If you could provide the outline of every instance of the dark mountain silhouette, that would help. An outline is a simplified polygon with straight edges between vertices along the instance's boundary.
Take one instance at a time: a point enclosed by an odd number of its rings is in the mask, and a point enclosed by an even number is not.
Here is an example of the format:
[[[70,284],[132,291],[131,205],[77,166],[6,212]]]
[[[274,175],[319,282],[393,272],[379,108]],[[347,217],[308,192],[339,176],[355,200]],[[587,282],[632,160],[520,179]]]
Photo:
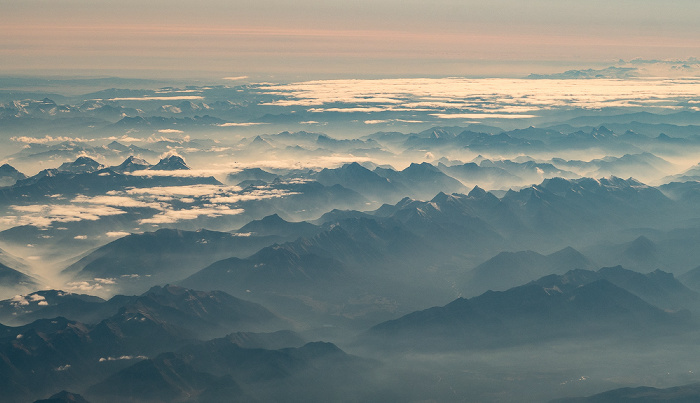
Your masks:
[[[245,168],[239,172],[231,173],[227,175],[227,182],[235,184],[245,181],[256,181],[271,182],[279,176],[269,172],[263,170],[259,168]]]
[[[443,172],[463,182],[473,184],[477,183],[482,184],[490,183],[497,184],[501,186],[508,184],[521,182],[523,179],[509,172],[502,168],[496,167],[480,166],[473,162],[467,163],[460,165],[453,165],[449,166],[440,162],[437,167]]]
[[[64,271],[78,278],[115,278],[133,282],[147,288],[163,280],[185,277],[218,260],[233,256],[247,256],[274,242],[275,238],[255,236],[236,236],[235,234],[205,230],[193,231],[186,231],[171,229],[162,229],[158,231],[127,235],[97,249],[68,267]]]
[[[700,266],[699,266],[679,276],[679,279],[686,285],[690,288],[696,291],[700,292]]]
[[[556,287],[562,289],[572,289],[600,279],[604,279],[652,304],[668,310],[675,310],[691,308],[695,308],[700,300],[700,295],[685,286],[670,273],[657,270],[645,274],[625,269],[620,266],[602,268],[596,272],[584,270],[573,270],[560,276],[554,275],[547,276],[537,280],[538,284],[551,288]]]
[[[589,259],[571,247],[569,247],[548,255],[543,255],[533,251],[511,252],[502,252],[471,270],[467,275],[464,286],[469,295],[478,295],[489,290],[502,291],[533,280],[549,274],[562,274],[574,269],[593,269],[594,265]]]
[[[131,172],[149,169],[153,166],[143,159],[141,159],[133,156],[129,156],[126,160],[119,165],[111,167],[109,168],[116,172],[123,173],[127,172]]]
[[[684,316],[666,312],[644,301],[638,297],[604,279],[598,279],[570,289],[552,286],[547,278],[501,292],[490,291],[470,299],[460,298],[443,307],[437,307],[412,313],[398,319],[382,323],[370,329],[361,339],[363,343],[391,348],[431,350],[468,349],[487,347],[498,347],[516,344],[539,343],[545,340],[564,338],[569,339],[599,337],[651,337],[655,334],[675,332],[678,326],[685,326],[688,319]],[[576,271],[571,274],[595,275],[595,272]]]
[[[60,316],[66,317],[86,323],[95,322],[116,313],[118,307],[104,311],[97,307],[107,305],[103,299],[95,296],[65,292],[60,290],[41,290],[26,295],[0,301],[0,323],[12,325],[20,325],[32,322],[39,319],[46,319]]]
[[[326,168],[320,171],[316,176],[316,180],[323,184],[328,186],[338,184],[355,191],[371,199],[386,200],[396,201],[412,191],[401,184],[397,184],[355,162],[354,163],[346,164],[339,168],[330,169]]]
[[[57,393],[53,395],[46,399],[37,400],[33,403],[90,403],[80,395],[63,390],[63,391]]]
[[[177,155],[172,155],[162,159],[155,165],[150,168],[150,170],[161,171],[189,170],[190,169],[185,162],[183,158]]]
[[[457,180],[447,175],[434,166],[428,163],[412,163],[408,167],[401,171],[383,168],[375,168],[374,172],[380,176],[385,178],[396,185],[408,190],[408,196],[420,198],[430,198],[440,192],[462,192],[467,190],[466,187]]]
[[[97,171],[104,169],[104,166],[93,159],[84,156],[78,158],[73,162],[67,162],[62,164],[58,169],[60,171],[65,171],[75,173],[89,173]]]
[[[73,196],[79,194],[88,196],[97,195],[102,195],[110,191],[127,189],[160,186],[177,186],[201,184],[221,185],[214,177],[185,177],[161,176],[157,177],[125,175],[108,169],[85,173],[75,173],[53,169],[43,170],[36,175],[26,179],[17,181],[15,185],[8,187],[0,188],[0,205],[17,202],[29,198],[33,200],[40,200],[58,194],[65,196]]]
[[[39,285],[36,279],[17,270],[11,268],[1,263],[0,264],[0,287],[8,287],[6,288],[19,287],[25,289],[28,287],[35,287]]]
[[[275,236],[280,238],[293,240],[299,237],[311,237],[322,230],[315,225],[308,223],[304,221],[300,222],[290,222],[283,219],[277,214],[264,217],[260,220],[254,220],[240,228],[235,232],[243,234],[252,234],[256,236]]]
[[[616,389],[586,397],[556,399],[549,403],[649,403],[653,402],[692,403],[700,401],[700,383],[694,383],[692,384],[661,389],[652,387],[629,387]]]
[[[314,342],[298,348],[274,350],[242,348],[226,339],[216,339],[205,343],[188,346],[175,353],[164,353],[154,358],[142,361],[120,371],[88,389],[86,395],[104,401],[122,401],[137,398],[144,401],[208,401],[208,396],[217,396],[229,401],[275,401],[279,400],[308,401],[323,401],[344,400],[354,394],[353,389],[363,387],[367,380],[365,374],[375,366],[372,362],[348,355],[331,343]],[[323,388],[313,387],[323,383]]]
[[[232,330],[246,330],[282,324],[274,315],[259,305],[238,299],[222,292],[202,292],[171,286],[154,288],[141,296],[129,298],[117,313],[93,325],[72,321],[62,317],[43,319],[18,327],[0,326],[0,383],[3,387],[3,396],[11,401],[27,400],[31,397],[44,395],[60,388],[79,390],[130,364],[131,360],[141,360],[160,353],[177,349],[199,338],[207,338],[228,333]],[[273,340],[280,338],[266,337]]]
[[[25,179],[27,176],[20,172],[10,165],[8,164],[4,164],[0,166],[0,187],[5,186],[10,186],[16,183],[17,180]]]

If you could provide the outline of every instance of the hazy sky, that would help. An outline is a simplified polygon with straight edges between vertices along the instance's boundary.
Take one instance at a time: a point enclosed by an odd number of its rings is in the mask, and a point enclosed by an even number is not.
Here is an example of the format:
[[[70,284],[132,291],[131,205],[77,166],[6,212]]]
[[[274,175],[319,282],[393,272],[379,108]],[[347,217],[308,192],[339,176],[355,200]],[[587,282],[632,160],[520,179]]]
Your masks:
[[[189,1],[169,0],[0,0],[0,74],[104,74],[124,76],[214,78],[244,75],[257,78],[301,79],[332,77],[490,75],[525,75],[531,72],[556,72],[575,67],[602,67],[620,59],[683,59],[700,56],[700,0],[493,0],[489,1],[453,0],[357,0],[349,1],[213,0]]]

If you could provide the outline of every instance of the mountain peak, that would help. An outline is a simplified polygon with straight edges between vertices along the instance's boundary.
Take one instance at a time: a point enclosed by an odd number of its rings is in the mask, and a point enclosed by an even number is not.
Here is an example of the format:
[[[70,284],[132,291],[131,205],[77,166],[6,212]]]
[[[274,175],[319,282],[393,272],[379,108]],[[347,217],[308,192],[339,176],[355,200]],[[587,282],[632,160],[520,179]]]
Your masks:
[[[10,178],[15,180],[26,179],[26,175],[25,175],[12,166],[6,163],[1,166],[0,167],[0,178],[4,177],[6,178]]]
[[[468,197],[477,198],[481,197],[487,194],[487,192],[483,189],[477,185],[468,193]]]
[[[420,163],[411,163],[409,167],[408,167],[403,171],[416,170],[440,171],[436,168],[436,167],[431,164],[427,162],[424,162]]]
[[[287,223],[287,221],[283,219],[276,213],[275,214],[269,215],[261,219],[261,222],[268,224],[277,223]]]
[[[77,158],[74,162],[66,162],[61,165],[58,169],[60,171],[66,171],[76,173],[85,173],[94,172],[104,168],[104,166],[93,159],[86,156],[82,156]]]
[[[38,400],[34,403],[88,403],[88,401],[84,398],[81,395],[66,391],[67,390],[63,390],[55,394],[46,399]]]
[[[432,199],[431,198],[431,202],[440,203],[442,203],[448,201],[451,197],[451,196],[441,191]]]
[[[120,172],[131,172],[139,170],[144,170],[150,168],[151,164],[144,160],[133,156],[130,156],[124,160],[121,164],[111,168],[115,171]]]
[[[154,170],[171,171],[178,170],[191,170],[186,164],[183,158],[177,155],[172,155],[162,159],[154,166],[149,169]]]

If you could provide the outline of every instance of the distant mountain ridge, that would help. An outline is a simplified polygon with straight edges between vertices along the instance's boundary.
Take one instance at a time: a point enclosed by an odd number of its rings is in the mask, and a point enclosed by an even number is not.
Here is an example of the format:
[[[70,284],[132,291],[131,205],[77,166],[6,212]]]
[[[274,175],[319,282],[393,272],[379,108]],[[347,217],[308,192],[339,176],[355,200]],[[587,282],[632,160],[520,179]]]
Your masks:
[[[412,313],[395,320],[385,322],[373,327],[360,338],[360,343],[389,348],[426,350],[476,349],[535,343],[557,338],[598,337],[649,337],[653,334],[673,332],[677,329],[689,328],[687,315],[669,313],[650,304],[633,294],[603,278],[598,277],[572,283],[565,279],[582,275],[595,277],[595,272],[573,271],[564,276],[553,275],[525,285],[498,292],[489,291],[477,297],[466,299],[460,298],[446,305]]]

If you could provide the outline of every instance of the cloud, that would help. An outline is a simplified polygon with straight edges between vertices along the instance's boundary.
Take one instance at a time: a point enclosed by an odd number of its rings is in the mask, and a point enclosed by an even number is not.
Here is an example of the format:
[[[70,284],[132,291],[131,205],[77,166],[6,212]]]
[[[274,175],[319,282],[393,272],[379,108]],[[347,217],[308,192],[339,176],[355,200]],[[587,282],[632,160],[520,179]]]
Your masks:
[[[189,170],[176,170],[172,171],[166,170],[139,170],[127,174],[132,176],[155,177],[208,177],[227,173],[230,171],[211,169],[193,169]]]
[[[47,227],[56,222],[77,222],[85,220],[90,221],[94,221],[98,220],[102,217],[126,214],[123,210],[107,206],[82,206],[73,204],[71,205],[46,205],[10,206],[10,209],[24,214],[15,216],[11,215],[0,217],[0,224],[15,226],[20,225],[33,225],[39,227]]]
[[[105,234],[107,237],[114,238],[119,238],[130,235],[130,233],[129,232],[113,231],[112,232],[108,232]]]
[[[232,122],[228,122],[226,123],[219,124],[216,126],[223,127],[247,127],[251,126],[264,125],[269,123],[255,122],[242,122],[238,123]]]
[[[140,355],[136,356],[128,355],[122,355],[124,356],[115,357],[111,357],[111,356],[107,357],[103,357],[99,358],[99,362],[114,361],[124,360],[143,359],[148,359],[148,357]]]
[[[33,294],[29,296],[29,300],[32,301],[44,301],[45,299],[45,297],[39,294]]]
[[[281,189],[256,189],[247,193],[223,196],[216,196],[209,199],[210,202],[215,203],[224,203],[231,204],[243,201],[250,201],[284,197],[286,196],[300,194],[297,192],[291,192]]]
[[[121,196],[117,195],[111,195],[107,195],[90,197],[79,195],[72,200],[72,203],[80,203],[118,207],[133,208],[150,208],[159,210],[164,208],[162,204],[157,202],[145,202],[125,195]]]
[[[333,155],[319,156],[308,160],[300,161],[297,159],[285,159],[261,160],[243,163],[238,163],[235,168],[231,168],[232,170],[246,168],[277,169],[301,169],[324,168],[332,168],[340,166],[346,163],[371,161],[370,157],[357,156],[350,154],[331,154]]]
[[[85,235],[78,235],[73,237],[75,238],[73,239],[80,240],[86,240],[89,238]]]
[[[125,192],[130,195],[168,196],[186,196],[195,197],[212,196],[218,194],[236,192],[240,191],[242,189],[237,186],[215,185],[187,185],[185,186],[167,186],[147,188],[135,188],[129,189]]]
[[[201,100],[205,98],[202,96],[165,96],[159,97],[147,96],[142,97],[124,97],[112,98],[108,101],[144,101],[155,100],[160,101],[181,100]]]
[[[160,141],[165,142],[176,143],[180,144],[183,142],[180,140],[173,139],[163,136],[156,136],[152,135],[146,139],[146,142],[151,143],[162,142]]]
[[[502,114],[495,113],[489,114],[467,113],[457,113],[453,114],[447,113],[430,114],[441,119],[522,119],[539,117],[536,115],[524,115]]]
[[[240,76],[224,77],[223,80],[236,81],[240,80],[244,80],[250,77],[246,76],[245,74],[244,76]]]
[[[44,144],[58,142],[89,142],[95,140],[91,140],[82,138],[75,138],[59,136],[60,137],[53,137],[48,135],[42,138],[37,138],[25,136],[13,137],[9,138],[13,141],[28,144]]]
[[[161,129],[157,131],[160,133],[185,133],[181,130],[175,129]]]
[[[167,224],[182,221],[193,220],[203,216],[212,218],[230,215],[237,215],[243,213],[244,209],[232,209],[226,206],[217,206],[215,207],[195,208],[183,210],[170,210],[157,214],[151,218],[143,219],[138,222],[141,224]]]
[[[261,92],[280,96],[284,98],[268,103],[273,105],[310,107],[309,112],[386,112],[415,111],[432,112],[436,118],[456,118],[455,114],[476,114],[468,118],[480,118],[478,114],[490,114],[483,118],[496,117],[492,114],[530,113],[535,115],[537,111],[563,107],[594,109],[611,106],[629,107],[668,103],[667,108],[672,108],[677,102],[697,99],[697,86],[700,82],[699,78],[677,79],[643,78],[626,80],[604,79],[587,80],[565,79],[534,80],[530,79],[489,79],[443,78],[437,79],[326,80],[322,80],[287,84],[278,84],[260,88]],[[508,118],[511,116],[497,116],[501,118]],[[367,119],[371,122],[380,120]]]
[[[366,120],[362,123],[367,124],[378,124],[394,122],[407,123],[424,123],[423,121],[415,120],[394,119],[385,119],[383,120]]]
[[[24,296],[20,295],[16,295],[10,300],[12,305],[16,308],[20,307],[21,306],[25,306],[29,305],[30,302]]]
[[[88,281],[80,281],[78,282],[68,282],[66,285],[66,289],[74,291],[92,291],[99,290],[103,288],[100,284],[96,284]]]
[[[124,135],[120,137],[112,136],[105,138],[107,140],[116,141],[129,142],[133,143],[134,142],[140,142],[144,141],[143,139],[127,136],[129,135]]]
[[[70,291],[93,292],[100,290],[105,290],[104,286],[108,285],[112,285],[116,284],[116,279],[112,278],[94,278],[93,280],[75,281],[66,283],[65,288]]]

